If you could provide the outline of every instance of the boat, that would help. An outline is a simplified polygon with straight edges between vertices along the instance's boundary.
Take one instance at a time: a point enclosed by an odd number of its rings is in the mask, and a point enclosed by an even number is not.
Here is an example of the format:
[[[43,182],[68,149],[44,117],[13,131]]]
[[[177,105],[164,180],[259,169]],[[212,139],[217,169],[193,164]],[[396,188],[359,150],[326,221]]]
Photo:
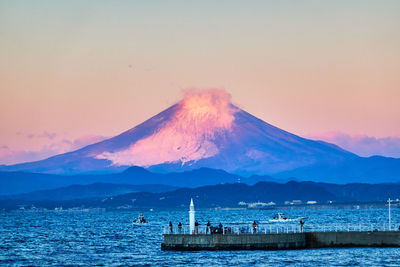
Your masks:
[[[283,213],[278,213],[278,214],[273,217],[273,218],[268,221],[271,222],[294,222],[301,221],[307,219],[307,217],[290,218],[285,216]]]
[[[140,213],[137,219],[133,220],[132,224],[133,223],[135,225],[148,225],[149,223],[145,218],[143,214],[141,213]]]

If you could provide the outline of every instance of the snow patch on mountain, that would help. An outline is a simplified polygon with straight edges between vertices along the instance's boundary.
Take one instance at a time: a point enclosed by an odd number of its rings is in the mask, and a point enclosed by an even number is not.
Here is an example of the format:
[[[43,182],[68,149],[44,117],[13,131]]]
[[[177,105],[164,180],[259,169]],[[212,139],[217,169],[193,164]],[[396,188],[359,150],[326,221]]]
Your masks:
[[[178,107],[172,118],[158,129],[151,135],[136,142],[128,148],[115,152],[104,152],[95,157],[99,159],[108,159],[115,165],[127,165],[148,166],[167,163],[181,162],[183,166],[186,162],[199,160],[217,155],[219,152],[218,146],[215,142],[217,136],[223,135],[231,130],[234,119],[234,114],[238,110],[230,103],[231,95],[220,89],[211,89],[207,90],[197,91],[192,90],[186,92],[183,100],[178,103]]]

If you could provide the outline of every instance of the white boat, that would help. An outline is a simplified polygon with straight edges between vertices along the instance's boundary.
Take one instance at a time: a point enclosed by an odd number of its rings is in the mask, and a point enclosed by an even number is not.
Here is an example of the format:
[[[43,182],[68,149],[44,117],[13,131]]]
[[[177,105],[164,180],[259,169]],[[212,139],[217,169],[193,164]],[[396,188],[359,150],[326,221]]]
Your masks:
[[[307,219],[307,217],[290,218],[286,217],[283,213],[279,213],[272,218],[274,219],[270,219],[269,222],[294,222],[301,221]]]
[[[137,219],[133,220],[132,224],[137,225],[148,225],[149,223],[145,218],[143,214],[141,213],[140,213]]]

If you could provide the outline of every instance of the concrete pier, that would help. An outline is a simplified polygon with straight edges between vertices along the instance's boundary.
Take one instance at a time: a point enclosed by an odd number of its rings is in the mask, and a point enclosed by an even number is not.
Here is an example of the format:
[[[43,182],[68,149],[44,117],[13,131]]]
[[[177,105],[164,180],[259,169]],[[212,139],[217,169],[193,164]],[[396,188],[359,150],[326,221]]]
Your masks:
[[[262,233],[250,234],[196,234],[192,235],[188,234],[163,234],[164,241],[161,246],[162,250],[177,250],[181,251],[206,250],[274,250],[297,249],[325,248],[334,247],[400,247],[400,231],[353,231],[349,232],[343,231],[341,232],[315,232],[293,233],[279,233],[275,234],[271,233],[266,234]]]
[[[354,231],[352,232],[309,232],[305,233],[306,248],[316,248],[339,247],[400,247],[400,231]]]

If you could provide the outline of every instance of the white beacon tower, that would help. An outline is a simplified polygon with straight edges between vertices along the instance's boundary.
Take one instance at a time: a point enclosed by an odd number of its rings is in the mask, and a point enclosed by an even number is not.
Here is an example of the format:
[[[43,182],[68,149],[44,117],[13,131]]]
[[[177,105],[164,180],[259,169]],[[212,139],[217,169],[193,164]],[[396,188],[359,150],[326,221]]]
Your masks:
[[[194,234],[195,230],[195,212],[194,208],[193,199],[191,198],[189,213],[189,223],[190,233],[193,234]]]

